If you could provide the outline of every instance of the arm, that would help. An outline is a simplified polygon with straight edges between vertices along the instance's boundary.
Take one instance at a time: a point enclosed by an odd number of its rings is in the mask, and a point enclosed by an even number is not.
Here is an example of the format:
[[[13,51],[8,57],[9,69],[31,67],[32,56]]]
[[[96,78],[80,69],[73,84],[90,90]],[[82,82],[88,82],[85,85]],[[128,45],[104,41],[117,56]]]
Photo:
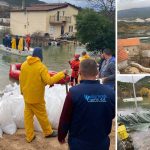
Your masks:
[[[74,62],[72,60],[70,61],[69,62],[71,69],[73,69],[72,63]]]
[[[110,63],[108,67],[108,70],[110,70],[111,74],[110,76],[106,77],[105,81],[110,81],[115,80],[115,63]]]
[[[65,77],[65,76],[64,72],[60,72],[55,75],[51,77],[50,76],[48,72],[48,70],[44,65],[41,72],[41,77],[43,81],[46,85],[49,84],[47,85],[52,85],[56,83]]]
[[[59,123],[58,132],[58,140],[60,143],[64,143],[65,141],[65,137],[66,137],[70,127],[72,117],[73,107],[72,100],[70,92],[69,92],[66,97],[65,101],[61,115]]]
[[[69,65],[71,65],[71,61],[70,60],[68,61]]]
[[[22,81],[21,83],[22,79],[22,75],[21,71],[19,77],[20,89],[21,95],[23,95],[22,88]]]

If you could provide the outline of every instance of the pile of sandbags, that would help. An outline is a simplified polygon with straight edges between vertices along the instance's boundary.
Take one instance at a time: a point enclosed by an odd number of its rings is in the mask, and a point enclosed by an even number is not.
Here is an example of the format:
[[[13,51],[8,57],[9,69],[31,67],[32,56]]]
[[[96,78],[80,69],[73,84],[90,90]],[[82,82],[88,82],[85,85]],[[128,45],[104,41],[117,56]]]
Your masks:
[[[13,134],[16,132],[17,128],[24,128],[24,102],[23,97],[20,93],[20,89],[18,85],[16,84],[12,85],[7,85],[3,92],[4,93],[2,97],[0,97],[0,137],[2,137],[2,134],[3,132],[7,134]],[[58,127],[59,120],[63,106],[66,94],[65,86],[60,85],[56,85],[53,87],[49,88],[49,86],[46,87],[45,94],[46,107],[48,115],[49,120],[51,123],[53,128],[57,129]],[[41,128],[35,116],[34,121],[34,126],[36,131],[41,131]]]

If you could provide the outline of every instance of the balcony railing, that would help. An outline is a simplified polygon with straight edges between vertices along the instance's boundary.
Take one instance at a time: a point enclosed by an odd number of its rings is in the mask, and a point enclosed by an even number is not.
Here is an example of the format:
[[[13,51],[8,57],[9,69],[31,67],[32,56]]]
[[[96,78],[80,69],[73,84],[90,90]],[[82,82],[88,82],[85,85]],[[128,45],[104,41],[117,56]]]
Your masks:
[[[56,23],[60,24],[65,23],[71,23],[71,17],[65,16],[50,16],[50,23]]]

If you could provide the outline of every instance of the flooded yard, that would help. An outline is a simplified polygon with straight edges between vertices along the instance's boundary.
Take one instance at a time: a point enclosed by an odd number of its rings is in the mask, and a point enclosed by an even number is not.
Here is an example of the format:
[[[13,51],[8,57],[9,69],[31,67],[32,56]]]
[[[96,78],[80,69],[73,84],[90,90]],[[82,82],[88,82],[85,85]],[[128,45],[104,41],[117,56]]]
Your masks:
[[[150,141],[149,143],[150,137],[150,123],[137,123],[131,126],[125,126],[130,130],[129,134],[130,134],[133,140],[133,145],[134,143],[135,150],[141,150],[145,149],[146,150],[150,150]],[[133,102],[126,102],[126,103],[121,100],[118,100],[118,114],[121,114],[126,116],[132,114],[130,113],[135,113],[136,115],[135,103]],[[150,110],[150,98],[143,98],[145,99],[141,102],[138,102],[138,113],[145,112]]]
[[[44,58],[43,63],[47,66],[49,70],[60,71],[66,69],[70,69],[70,67],[68,61],[73,58],[74,54],[76,53],[81,54],[85,49],[86,48],[82,46],[78,46],[73,44],[64,44],[66,45],[56,46],[43,47],[43,56]],[[12,82],[14,82],[13,81],[9,79],[9,68],[11,63],[20,63],[24,62],[26,58],[8,54],[4,52],[0,52],[0,73],[1,71],[0,79],[1,83],[0,86],[0,90],[4,90],[2,89],[8,84]]]

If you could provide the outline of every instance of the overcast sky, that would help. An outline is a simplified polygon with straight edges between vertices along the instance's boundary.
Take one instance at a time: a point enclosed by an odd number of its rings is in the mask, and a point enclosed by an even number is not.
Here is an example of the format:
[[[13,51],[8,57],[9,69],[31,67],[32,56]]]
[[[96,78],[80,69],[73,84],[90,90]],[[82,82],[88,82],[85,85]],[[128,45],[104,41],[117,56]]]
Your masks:
[[[118,0],[118,10],[121,10],[133,8],[148,7],[150,7],[150,0]]]
[[[40,0],[48,3],[58,3],[67,2],[73,4],[77,6],[83,7],[87,7],[88,6],[88,2],[87,4],[86,0]]]
[[[127,82],[132,82],[132,75],[120,75],[122,76],[118,76],[117,79],[118,81]],[[133,79],[135,83],[136,82],[140,79],[146,76],[144,75],[139,75],[141,76],[137,75],[133,75]]]

